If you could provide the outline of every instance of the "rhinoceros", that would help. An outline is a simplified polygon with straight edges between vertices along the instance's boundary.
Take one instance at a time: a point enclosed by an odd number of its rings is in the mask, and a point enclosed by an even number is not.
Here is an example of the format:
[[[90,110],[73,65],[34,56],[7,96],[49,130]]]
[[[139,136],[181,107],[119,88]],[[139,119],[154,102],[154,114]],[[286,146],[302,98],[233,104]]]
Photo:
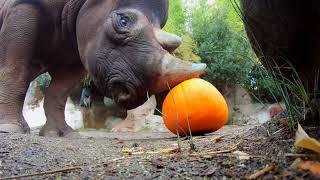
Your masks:
[[[298,0],[241,0],[242,14],[249,39],[256,53],[266,67],[271,70],[274,70],[272,66],[288,67],[290,69],[282,68],[282,75],[289,79],[297,78],[294,71],[296,71],[304,86],[307,91],[311,92],[315,89],[317,94],[319,93],[320,57],[320,23],[318,23],[320,16],[320,0],[311,0],[307,2],[303,2]],[[292,71],[292,66],[296,70]]]
[[[188,63],[174,57],[170,53],[180,45],[181,39],[177,36],[160,30],[166,24],[168,13],[168,0],[0,0],[0,22],[1,26],[0,39],[0,131],[25,133],[30,131],[22,113],[24,100],[29,83],[42,73],[47,72],[53,77],[45,95],[44,107],[47,121],[40,131],[40,136],[64,136],[72,134],[73,130],[65,123],[64,110],[68,95],[74,86],[81,81],[84,75],[88,72],[99,89],[105,96],[113,98],[121,106],[128,109],[136,108],[147,100],[147,93],[156,94],[187,79],[198,76],[204,72],[206,65],[201,63],[197,64]]]

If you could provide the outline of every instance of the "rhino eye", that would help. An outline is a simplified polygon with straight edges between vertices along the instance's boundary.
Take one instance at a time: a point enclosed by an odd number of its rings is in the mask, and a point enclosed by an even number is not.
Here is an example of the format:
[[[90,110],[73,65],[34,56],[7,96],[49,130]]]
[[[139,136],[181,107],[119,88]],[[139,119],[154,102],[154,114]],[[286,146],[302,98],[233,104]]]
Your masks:
[[[120,19],[120,25],[123,27],[127,27],[129,22],[129,18],[126,16],[122,16]]]
[[[132,27],[134,26],[137,20],[137,19],[133,14],[117,13],[113,18],[112,23],[113,21],[113,26],[116,32],[120,34],[126,34],[130,32]]]

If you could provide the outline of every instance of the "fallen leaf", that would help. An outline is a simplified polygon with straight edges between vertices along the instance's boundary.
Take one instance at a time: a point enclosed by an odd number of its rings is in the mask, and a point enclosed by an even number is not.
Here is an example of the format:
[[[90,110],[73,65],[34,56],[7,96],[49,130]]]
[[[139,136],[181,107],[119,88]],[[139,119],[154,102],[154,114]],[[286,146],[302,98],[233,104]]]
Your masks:
[[[308,170],[317,175],[320,175],[320,162],[314,161],[304,161],[300,158],[299,158],[297,159],[296,159],[290,167],[293,168],[297,168],[305,170]]]
[[[177,153],[178,152],[178,148],[173,148],[175,149],[162,149],[161,148],[160,153]]]
[[[249,154],[246,153],[241,151],[235,151],[231,154],[233,154],[237,156],[239,160],[249,160],[250,158]]]
[[[298,147],[308,149],[314,151],[318,153],[320,153],[320,142],[317,140],[308,136],[308,135],[303,129],[299,123],[298,125],[298,129],[296,133],[296,135],[295,146]]]
[[[289,120],[285,118],[279,120],[279,124],[282,126],[284,126],[288,127],[289,125]]]
[[[307,161],[303,163],[302,163],[300,167],[300,168],[305,170],[309,170],[315,174],[318,175],[320,175],[320,162],[311,161]]]
[[[295,161],[291,164],[290,168],[298,168],[301,164],[303,162],[301,158],[299,158],[295,159]]]
[[[123,147],[125,148],[122,148],[121,152],[124,153],[131,155],[133,151],[133,148]]]

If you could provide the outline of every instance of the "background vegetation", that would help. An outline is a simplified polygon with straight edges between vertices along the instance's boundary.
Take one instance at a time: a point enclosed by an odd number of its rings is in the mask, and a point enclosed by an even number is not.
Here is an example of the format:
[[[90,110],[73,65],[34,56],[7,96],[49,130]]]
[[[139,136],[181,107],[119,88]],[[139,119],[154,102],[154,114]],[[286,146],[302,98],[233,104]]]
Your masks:
[[[168,23],[164,30],[166,30],[184,37],[183,45],[174,52],[174,55],[178,56],[182,59],[194,62],[202,61],[208,65],[208,69],[203,78],[209,81],[217,87],[223,93],[227,88],[232,88],[236,85],[240,85],[245,88],[254,99],[260,102],[267,103],[275,103],[282,102],[286,105],[290,127],[295,127],[297,123],[307,119],[316,120],[319,125],[320,123],[319,119],[320,115],[319,106],[316,99],[312,100],[311,92],[305,89],[301,80],[293,67],[289,64],[284,68],[292,70],[293,81],[282,75],[283,69],[275,64],[270,66],[268,72],[261,64],[255,55],[251,47],[246,35],[243,22],[241,18],[239,7],[239,0],[170,0],[170,14]]]
[[[214,84],[221,92],[228,88],[232,88],[236,85],[240,85],[246,89],[256,99],[263,102],[275,102],[274,96],[278,97],[276,87],[264,68],[257,59],[251,47],[246,35],[243,23],[234,6],[234,1],[228,0],[217,0],[213,1],[205,0],[192,1],[184,0],[170,0],[169,19],[167,24],[164,29],[167,31],[177,34],[183,37],[183,45],[173,53],[180,58],[188,61],[197,62],[201,61],[208,65],[208,70],[203,78]]]

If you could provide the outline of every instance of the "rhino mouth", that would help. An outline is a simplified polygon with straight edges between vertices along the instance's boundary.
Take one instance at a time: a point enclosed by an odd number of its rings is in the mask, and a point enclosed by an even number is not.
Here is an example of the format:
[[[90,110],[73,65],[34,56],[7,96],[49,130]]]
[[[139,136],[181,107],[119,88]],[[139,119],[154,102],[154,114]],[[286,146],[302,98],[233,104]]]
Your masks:
[[[139,97],[138,92],[138,88],[133,85],[132,83],[125,81],[117,79],[112,79],[108,84],[108,90],[109,98],[111,98],[113,99],[115,103],[124,108],[128,109],[132,109],[142,105],[145,100],[145,98],[143,98]]]

